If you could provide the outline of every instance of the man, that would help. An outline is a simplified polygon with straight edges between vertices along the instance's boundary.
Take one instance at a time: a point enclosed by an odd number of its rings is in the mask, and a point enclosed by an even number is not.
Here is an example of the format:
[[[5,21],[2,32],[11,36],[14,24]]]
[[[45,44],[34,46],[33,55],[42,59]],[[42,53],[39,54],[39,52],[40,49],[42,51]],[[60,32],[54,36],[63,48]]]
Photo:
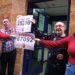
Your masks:
[[[1,75],[9,75],[13,75],[14,71],[15,62],[16,58],[16,49],[14,45],[14,38],[10,38],[12,39],[3,40],[2,48],[1,61]],[[11,35],[14,31],[14,30],[15,29],[11,28],[9,19],[4,19],[3,21],[4,29],[1,29],[1,32],[7,34]],[[6,73],[7,70],[7,74]]]
[[[66,50],[62,49],[63,48],[59,49],[55,48],[58,49],[53,51],[53,49],[49,51],[48,59],[46,69],[45,75],[64,75],[67,61],[68,57]],[[55,27],[55,33],[50,35],[50,40],[58,40],[63,38],[66,37],[65,31],[66,27],[64,23],[62,22],[56,22]]]

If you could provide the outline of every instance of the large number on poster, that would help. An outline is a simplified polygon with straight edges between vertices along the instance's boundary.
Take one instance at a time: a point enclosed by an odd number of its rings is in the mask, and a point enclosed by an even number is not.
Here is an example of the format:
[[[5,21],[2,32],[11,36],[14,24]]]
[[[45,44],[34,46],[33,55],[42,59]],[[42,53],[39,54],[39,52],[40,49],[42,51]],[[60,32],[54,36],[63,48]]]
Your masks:
[[[34,40],[35,38],[34,34],[30,33],[25,33],[21,34],[21,35],[16,37],[15,42],[15,47],[17,48],[21,48],[30,50],[34,50],[34,46],[35,42]]]
[[[33,17],[33,15],[28,15],[26,16],[18,16],[16,20],[16,31],[19,32],[31,32],[31,28]]]

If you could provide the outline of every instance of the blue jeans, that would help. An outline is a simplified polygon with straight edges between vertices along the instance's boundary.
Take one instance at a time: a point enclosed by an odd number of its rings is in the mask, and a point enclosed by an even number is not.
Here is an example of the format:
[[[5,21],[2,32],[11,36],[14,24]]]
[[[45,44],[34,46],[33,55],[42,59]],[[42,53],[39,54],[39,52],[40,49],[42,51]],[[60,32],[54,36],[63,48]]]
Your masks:
[[[23,60],[23,64],[22,75],[32,75],[32,51],[28,50],[25,49],[24,52]]]
[[[65,75],[75,75],[75,65],[69,64],[67,64],[66,69]]]

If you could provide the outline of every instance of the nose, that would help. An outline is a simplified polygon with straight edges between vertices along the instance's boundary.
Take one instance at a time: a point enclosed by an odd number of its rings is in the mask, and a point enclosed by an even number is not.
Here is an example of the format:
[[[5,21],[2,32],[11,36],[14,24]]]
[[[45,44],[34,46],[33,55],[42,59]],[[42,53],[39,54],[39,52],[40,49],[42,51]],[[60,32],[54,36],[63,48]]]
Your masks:
[[[58,26],[57,25],[56,29],[60,29],[62,27]]]

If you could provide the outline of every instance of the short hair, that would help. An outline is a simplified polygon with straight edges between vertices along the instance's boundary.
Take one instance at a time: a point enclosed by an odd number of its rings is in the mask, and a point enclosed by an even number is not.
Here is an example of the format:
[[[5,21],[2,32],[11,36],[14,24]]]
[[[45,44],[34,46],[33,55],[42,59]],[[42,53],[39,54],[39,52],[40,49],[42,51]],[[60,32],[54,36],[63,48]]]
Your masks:
[[[57,21],[55,25],[65,25],[65,23],[64,23],[60,21],[58,23]]]
[[[6,21],[10,22],[9,21],[9,19],[5,19],[7,18],[3,19],[3,22]]]

